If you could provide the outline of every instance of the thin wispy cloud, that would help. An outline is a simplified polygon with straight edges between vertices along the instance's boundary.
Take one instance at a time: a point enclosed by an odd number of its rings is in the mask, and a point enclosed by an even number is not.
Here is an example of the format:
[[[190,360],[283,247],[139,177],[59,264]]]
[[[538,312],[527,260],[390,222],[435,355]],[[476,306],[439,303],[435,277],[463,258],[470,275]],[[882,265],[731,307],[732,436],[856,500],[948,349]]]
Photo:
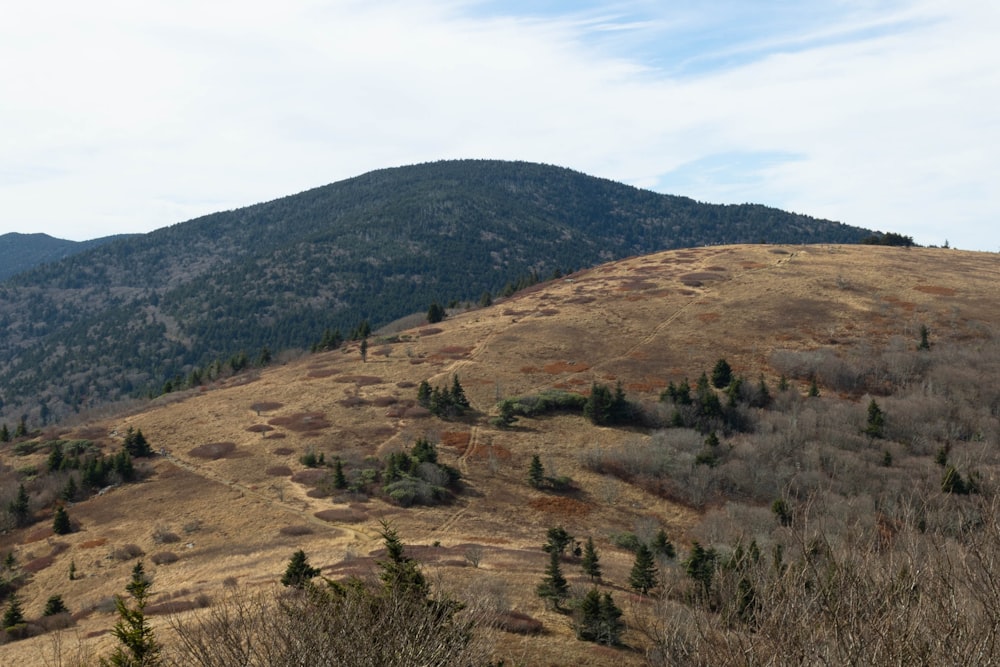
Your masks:
[[[817,3],[689,2],[520,3],[410,1],[312,2],[131,3],[97,0],[84,6],[67,2],[18,6],[0,25],[0,61],[13,64],[0,72],[0,231],[38,231],[78,239],[164,226],[212,211],[254,203],[384,167],[459,157],[522,159],[556,164],[662,191],[723,203],[757,202],[873,228],[911,234],[920,242],[1000,250],[994,147],[1000,134],[993,112],[1000,100],[1000,56],[991,45],[1000,23],[997,10],[971,0],[868,3],[829,0]]]

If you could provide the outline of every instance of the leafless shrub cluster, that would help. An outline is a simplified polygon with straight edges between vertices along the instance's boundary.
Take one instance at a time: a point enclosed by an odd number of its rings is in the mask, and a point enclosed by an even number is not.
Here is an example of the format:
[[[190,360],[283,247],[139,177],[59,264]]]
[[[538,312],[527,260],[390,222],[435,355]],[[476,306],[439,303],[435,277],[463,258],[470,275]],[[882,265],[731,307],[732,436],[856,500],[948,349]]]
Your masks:
[[[170,620],[178,641],[173,664],[203,667],[225,667],[236,664],[251,667],[273,667],[291,665],[359,665],[384,666],[488,664],[489,648],[471,632],[480,620],[464,610],[453,620],[419,597],[400,592],[374,592],[365,585],[352,585],[337,593],[319,588],[296,591],[264,590],[253,592],[238,588],[226,599],[206,610],[181,619],[177,616]]]

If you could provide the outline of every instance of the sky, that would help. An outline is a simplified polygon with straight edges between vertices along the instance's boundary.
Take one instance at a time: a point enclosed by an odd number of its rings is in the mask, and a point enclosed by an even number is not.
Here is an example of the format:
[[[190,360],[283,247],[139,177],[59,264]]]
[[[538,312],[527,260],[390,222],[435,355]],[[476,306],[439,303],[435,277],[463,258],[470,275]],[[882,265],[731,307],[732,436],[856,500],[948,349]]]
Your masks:
[[[212,212],[254,204],[379,169],[444,159],[475,158],[525,160],[557,165],[645,188],[713,203],[755,203],[913,237],[917,243],[1000,252],[1000,47],[1000,3],[977,0],[631,0],[595,2],[456,0],[219,0],[51,0],[6,4],[0,37],[0,232],[41,232],[73,241],[152,230]]]

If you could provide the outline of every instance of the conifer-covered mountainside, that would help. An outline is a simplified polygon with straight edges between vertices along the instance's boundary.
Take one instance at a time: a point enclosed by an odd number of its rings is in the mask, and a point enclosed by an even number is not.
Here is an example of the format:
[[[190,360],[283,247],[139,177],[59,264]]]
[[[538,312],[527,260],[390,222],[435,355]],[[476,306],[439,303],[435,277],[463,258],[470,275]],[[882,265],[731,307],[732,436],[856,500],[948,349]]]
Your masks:
[[[4,280],[19,273],[29,270],[45,263],[54,262],[76,254],[122,238],[122,235],[105,237],[81,242],[55,238],[43,233],[7,233],[0,236],[0,280]]]
[[[720,206],[655,193],[556,167],[519,162],[449,161],[379,171],[262,204],[213,214],[142,235],[129,237],[20,274],[0,285],[0,387],[4,417],[39,422],[121,397],[159,391],[165,383],[244,352],[250,360],[262,351],[311,346],[328,330],[348,332],[366,318],[374,327],[425,308],[434,301],[475,300],[533,273],[541,277],[628,256],[674,248],[725,243],[853,243],[871,235],[871,231],[755,205]]]

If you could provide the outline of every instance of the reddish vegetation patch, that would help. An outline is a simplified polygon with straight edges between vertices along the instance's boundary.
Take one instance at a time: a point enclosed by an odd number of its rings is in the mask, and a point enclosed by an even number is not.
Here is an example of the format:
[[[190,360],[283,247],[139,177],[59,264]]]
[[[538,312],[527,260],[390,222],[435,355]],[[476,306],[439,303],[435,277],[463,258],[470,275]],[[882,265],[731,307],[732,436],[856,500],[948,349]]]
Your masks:
[[[349,396],[337,402],[341,406],[347,408],[359,407],[368,405],[368,401],[359,396]]]
[[[346,375],[335,380],[339,383],[350,383],[352,382],[359,387],[381,384],[383,382],[382,378],[374,376],[356,375]]]
[[[401,381],[396,383],[397,388],[412,388],[417,386],[415,382],[409,381]]]
[[[502,315],[509,316],[521,316],[528,315],[532,313],[532,311],[526,310],[516,310],[508,308],[502,311]]]
[[[553,316],[558,314],[561,312],[557,309],[553,308],[546,308],[539,311],[538,314],[541,316]]]
[[[76,431],[76,439],[98,440],[107,436],[107,432],[104,428],[98,427],[84,427]]]
[[[266,424],[256,424],[247,428],[247,432],[260,433],[265,433],[273,431],[274,429],[273,427]]]
[[[457,448],[464,452],[468,446],[471,438],[471,432],[462,432],[446,431],[441,434],[440,441],[441,445],[453,447]]]
[[[927,285],[918,285],[913,289],[928,294],[942,296],[953,296],[958,292],[954,289],[941,286]]]
[[[744,262],[741,264],[741,268],[748,270],[765,268],[767,266],[761,263],[755,262]]]
[[[489,460],[491,459],[503,461],[510,460],[512,455],[509,449],[502,445],[494,444],[495,445],[479,446],[472,454],[472,458],[482,460]]]
[[[260,413],[275,410],[283,407],[283,404],[279,402],[274,402],[262,401],[251,404],[250,409]]]
[[[912,302],[904,301],[898,299],[894,297],[886,297],[885,301],[907,312],[912,312],[916,309],[916,304]]]
[[[593,302],[597,299],[592,296],[577,296],[566,299],[565,303],[576,304],[588,304]]]
[[[544,371],[549,374],[570,373],[575,373],[582,372],[590,368],[588,365],[582,362],[574,362],[560,361],[550,363],[544,366]]]
[[[717,266],[709,266],[704,268],[705,271],[714,272],[723,272],[727,271],[727,267]]]
[[[408,408],[407,408],[403,416],[414,419],[419,418],[425,418],[430,416],[431,414],[429,410],[419,405],[414,405]]]
[[[97,547],[104,546],[107,542],[107,538],[99,538],[95,539],[89,540],[79,543],[78,547],[82,549],[96,548]]]
[[[625,388],[628,392],[641,393],[647,393],[661,390],[665,386],[662,381],[648,381],[633,382],[626,384]]]
[[[54,561],[54,555],[48,555],[42,557],[36,558],[25,564],[22,568],[24,572],[31,573],[36,573],[52,565]]]
[[[588,515],[592,511],[592,507],[578,500],[572,498],[562,497],[542,497],[531,500],[529,504],[532,508],[540,511],[558,514],[565,516],[575,516],[580,517]]]
[[[236,448],[236,444],[232,442],[219,442],[215,443],[210,443],[197,446],[189,451],[190,456],[212,460],[217,460],[225,457],[232,453]]]
[[[647,297],[642,296],[638,295],[629,295],[625,297],[625,301],[630,302],[636,302],[645,300]]]
[[[717,321],[721,318],[720,314],[715,312],[708,313],[701,313],[696,316],[698,320],[704,323],[709,323]]]
[[[291,481],[308,486],[318,484],[329,475],[328,471],[321,469],[309,469],[295,472],[291,477]]]
[[[287,466],[271,466],[266,469],[266,474],[270,476],[279,476],[277,477],[291,476],[294,472]]]
[[[333,376],[337,374],[337,371],[329,369],[325,369],[321,370],[312,370],[308,372],[307,377],[312,378],[325,378]]]
[[[428,327],[430,328],[425,328],[418,331],[419,336],[429,336],[440,333],[444,330],[436,327]]]
[[[278,432],[267,435],[263,437],[266,439],[283,439],[287,437],[287,434]]]
[[[533,635],[542,633],[544,629],[543,623],[527,614],[522,612],[511,610],[499,612],[493,622],[498,628],[509,633],[524,635]]]
[[[51,527],[41,527],[33,530],[26,535],[24,539],[24,543],[30,543],[37,542],[52,536],[54,533]]]
[[[326,419],[325,415],[320,412],[306,412],[285,416],[276,417],[267,422],[273,426],[280,426],[296,432],[302,432],[319,430],[329,428],[331,425]]]
[[[540,370],[536,367],[532,366],[524,366],[520,368],[520,372],[524,374],[531,374],[536,373]]]
[[[334,508],[316,512],[314,516],[324,521],[336,523],[359,523],[364,521],[368,518],[366,513],[352,508]]]
[[[391,396],[380,396],[372,399],[371,404],[377,407],[387,407],[391,405],[395,405],[398,401],[397,397]]]
[[[621,283],[617,289],[617,291],[636,291],[652,289],[659,286],[654,282],[635,279],[631,279]]]

